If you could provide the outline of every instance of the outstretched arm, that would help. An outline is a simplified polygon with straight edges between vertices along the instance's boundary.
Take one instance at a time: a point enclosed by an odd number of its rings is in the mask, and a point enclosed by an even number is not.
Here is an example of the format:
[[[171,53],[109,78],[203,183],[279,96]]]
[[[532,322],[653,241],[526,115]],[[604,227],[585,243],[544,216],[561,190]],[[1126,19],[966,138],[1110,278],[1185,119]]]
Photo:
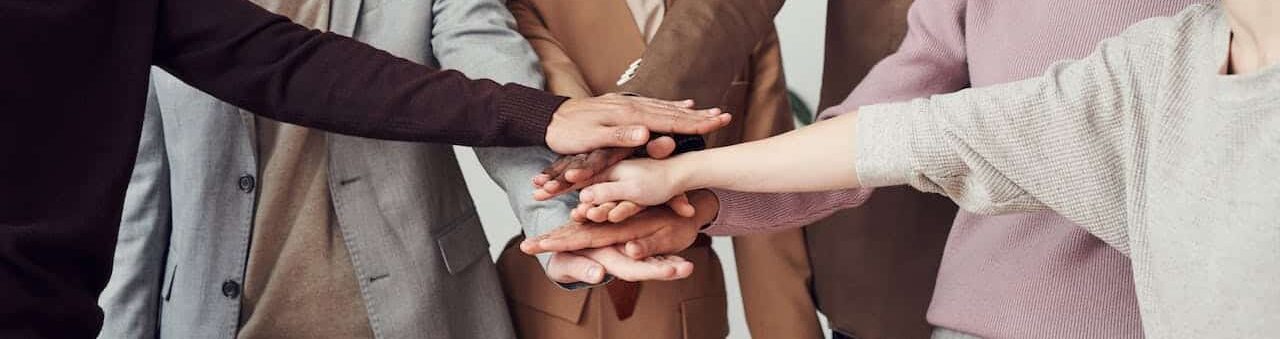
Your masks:
[[[1106,40],[1087,59],[1057,64],[1039,78],[900,103],[860,107],[858,111],[772,139],[679,156],[667,161],[627,160],[599,177],[602,183],[583,189],[581,200],[593,203],[626,199],[644,204],[658,203],[678,191],[703,187],[720,187],[746,191],[779,192],[909,184],[920,190],[945,194],[967,209],[981,214],[1052,210],[1076,222],[1123,253],[1128,251],[1125,195],[1137,152],[1135,144],[1147,107],[1142,106],[1142,93],[1157,93],[1163,72],[1159,63],[1151,63],[1151,70],[1134,67],[1135,53],[1161,48],[1159,37],[1176,27],[1176,19],[1160,18],[1137,24],[1119,37]],[[807,169],[805,176],[781,175]],[[548,250],[564,249],[547,245]]]
[[[171,0],[161,2],[153,62],[191,85],[238,106],[273,119],[332,132],[384,139],[486,146],[523,146],[547,144],[559,152],[579,153],[602,147],[643,145],[650,132],[703,133],[727,123],[727,118],[682,108],[676,103],[638,98],[613,97],[570,100],[518,85],[501,85],[489,80],[470,80],[457,71],[445,71],[419,65],[337,35],[310,30],[243,0]],[[671,119],[689,122],[688,126],[672,126]]]
[[[667,160],[640,159],[625,161],[601,174],[605,182],[593,185],[582,190],[580,197],[584,203],[597,204],[613,201],[626,200],[645,205],[659,204],[682,192],[710,187],[749,192],[797,192],[835,190],[859,187],[855,167],[855,130],[858,114],[854,112],[771,138],[677,156]],[[805,175],[778,175],[782,173],[805,173]]]

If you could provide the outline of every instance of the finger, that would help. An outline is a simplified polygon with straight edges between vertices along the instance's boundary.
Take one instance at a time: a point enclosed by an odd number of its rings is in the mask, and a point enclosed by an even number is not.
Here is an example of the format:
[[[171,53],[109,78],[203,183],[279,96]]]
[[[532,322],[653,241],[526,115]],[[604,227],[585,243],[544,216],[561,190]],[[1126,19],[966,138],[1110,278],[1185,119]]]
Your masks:
[[[617,163],[625,159],[632,153],[632,149],[626,148],[610,148],[592,152],[584,161],[577,163],[578,167],[570,167],[565,173],[564,177],[566,182],[575,183],[581,183],[589,179],[596,174]]]
[[[574,156],[562,156],[556,160],[550,165],[548,167],[544,168],[541,174],[545,175],[549,178],[553,178],[558,177],[574,158]]]
[[[646,151],[650,158],[657,159],[664,159],[670,156],[675,150],[677,145],[674,139],[668,136],[663,136],[654,139],[646,144]]]
[[[590,158],[593,154],[601,152],[603,150],[594,150],[585,154],[580,154],[575,156],[569,161],[567,166],[560,172],[561,173],[552,180],[563,182],[567,182],[571,183],[566,178],[566,173],[576,168],[579,168],[583,166],[582,164],[585,163],[586,159]]]
[[[590,226],[571,227],[558,229],[545,237],[541,237],[529,244],[521,243],[521,250],[531,254],[546,252],[562,252],[619,245],[638,238],[644,237],[656,231],[653,227],[615,227],[611,225],[588,225]]]
[[[533,186],[536,188],[541,188],[545,184],[552,179],[552,176],[545,174],[539,174],[534,176],[532,180]]]
[[[671,280],[683,279],[689,277],[693,272],[694,268],[694,264],[689,261],[681,259],[680,261],[673,263],[676,271]],[[675,256],[667,256],[669,257],[680,258]]]
[[[604,266],[586,257],[570,253],[556,253],[551,256],[545,271],[547,277],[557,282],[566,284],[570,283],[581,282],[592,284],[598,284],[604,279]]]
[[[724,126],[729,122],[730,117],[718,108],[699,110],[668,108],[641,105],[635,107],[639,114],[633,114],[616,121],[616,125],[629,125],[637,123],[627,121],[636,121],[653,132],[685,134],[704,134]]]
[[[595,144],[597,148],[612,147],[624,147],[629,148],[643,145],[649,140],[649,130],[645,125],[632,123],[619,123],[615,121],[604,121],[605,125],[613,127],[604,127],[603,133],[595,133],[596,140]],[[627,121],[638,120],[641,118],[622,118],[621,121]]]
[[[552,180],[543,185],[542,188],[535,189],[533,194],[535,200],[540,201],[547,200],[571,191],[578,187],[570,187],[566,184],[560,181]]]
[[[694,110],[696,103],[691,99],[687,99],[676,101],[665,100],[647,97],[631,97],[644,104],[661,108],[672,108],[685,109],[685,112],[701,112],[710,116],[715,115],[709,110]]]
[[[586,220],[586,214],[594,205],[589,204],[585,203],[579,203],[571,212],[571,216],[575,213],[580,214],[584,221]]]
[[[623,253],[629,257],[634,258],[644,258],[653,256],[680,252],[688,248],[693,243],[696,238],[696,233],[686,234],[675,232],[664,231],[654,232],[650,235],[626,242],[623,248]]]
[[[593,250],[584,254],[603,265],[611,274],[620,279],[630,281],[663,280],[670,280],[684,278],[688,275],[680,276],[681,271],[687,262],[683,262],[671,260],[639,260],[628,258],[612,247]]]
[[[644,209],[644,207],[635,203],[628,201],[623,201],[625,202],[618,203],[616,207],[612,208],[607,215],[608,222],[617,223],[622,222],[638,213]]]
[[[687,218],[690,218],[696,215],[696,210],[689,200],[687,194],[679,194],[668,201],[666,205],[679,216]]]
[[[582,189],[579,196],[581,202],[592,204],[602,204],[608,202],[625,201],[629,200],[638,201],[642,201],[639,196],[640,191],[628,183],[612,182],[603,182]]]
[[[594,207],[587,211],[586,216],[589,220],[599,223],[607,222],[609,220],[608,216],[611,210],[619,204],[611,201]]]
[[[581,207],[582,206],[576,207],[570,211],[570,220],[574,222],[585,222],[590,221],[586,217],[586,210],[590,208],[588,204],[587,207]]]

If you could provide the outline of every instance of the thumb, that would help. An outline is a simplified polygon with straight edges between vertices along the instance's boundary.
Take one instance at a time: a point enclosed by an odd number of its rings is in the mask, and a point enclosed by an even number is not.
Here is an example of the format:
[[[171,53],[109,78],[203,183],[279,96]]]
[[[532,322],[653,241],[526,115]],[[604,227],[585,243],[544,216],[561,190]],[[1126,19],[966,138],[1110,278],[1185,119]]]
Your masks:
[[[677,233],[664,230],[651,235],[627,242],[623,247],[623,252],[626,256],[637,259],[673,253],[677,253],[686,249],[692,244],[694,239],[680,239],[682,236]],[[692,237],[696,237],[695,233]]]
[[[552,254],[545,271],[547,277],[557,282],[565,284],[580,282],[591,284],[599,284],[604,278],[604,267],[595,261],[585,257],[570,253],[562,252]]]
[[[630,189],[631,185],[617,182],[603,182],[585,188],[580,191],[580,202],[596,205],[617,201],[636,200]]]

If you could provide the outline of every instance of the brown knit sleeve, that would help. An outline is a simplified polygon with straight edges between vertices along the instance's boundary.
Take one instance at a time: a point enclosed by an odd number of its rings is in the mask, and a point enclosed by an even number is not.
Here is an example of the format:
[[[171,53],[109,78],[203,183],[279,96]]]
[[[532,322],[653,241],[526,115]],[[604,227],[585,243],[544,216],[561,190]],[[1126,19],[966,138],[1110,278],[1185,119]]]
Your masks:
[[[309,30],[242,0],[168,0],[162,1],[153,62],[188,83],[221,99],[261,115],[282,121],[338,133],[382,139],[433,142],[478,146],[522,146],[543,144],[552,113],[566,99],[514,84],[501,85],[489,80],[470,80],[457,71],[443,71],[414,63],[341,36]]]

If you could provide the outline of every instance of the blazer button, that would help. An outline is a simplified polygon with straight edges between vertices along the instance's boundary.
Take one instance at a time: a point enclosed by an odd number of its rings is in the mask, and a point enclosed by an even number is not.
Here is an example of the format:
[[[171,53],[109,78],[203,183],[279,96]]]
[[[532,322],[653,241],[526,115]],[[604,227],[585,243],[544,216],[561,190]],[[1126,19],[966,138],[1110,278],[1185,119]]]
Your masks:
[[[222,286],[222,292],[225,297],[233,299],[239,297],[241,290],[241,286],[236,282],[232,280],[226,280]]]
[[[238,181],[238,186],[240,190],[246,193],[249,193],[253,191],[256,185],[255,178],[251,175],[245,175],[240,177]]]

